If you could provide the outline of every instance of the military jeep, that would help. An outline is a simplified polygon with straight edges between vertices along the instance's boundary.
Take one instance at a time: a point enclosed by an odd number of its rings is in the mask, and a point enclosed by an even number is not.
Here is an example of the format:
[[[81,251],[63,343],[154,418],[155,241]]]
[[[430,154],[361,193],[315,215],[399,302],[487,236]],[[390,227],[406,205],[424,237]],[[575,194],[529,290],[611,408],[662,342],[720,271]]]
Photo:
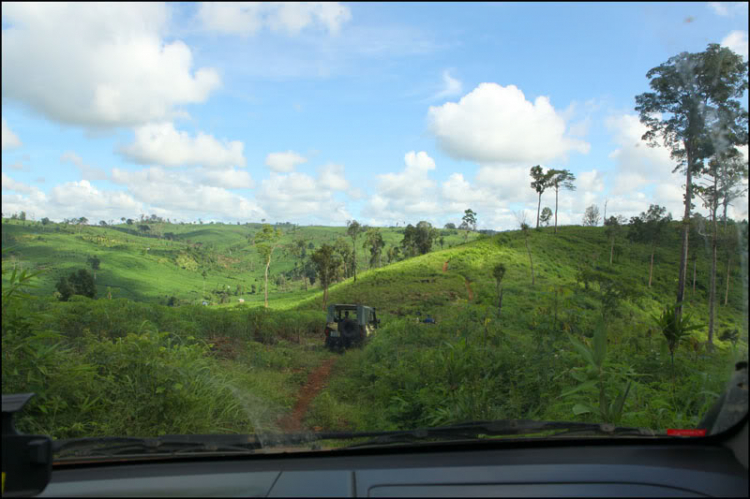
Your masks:
[[[330,349],[342,349],[360,345],[378,328],[379,320],[376,315],[376,308],[352,304],[333,304],[328,306],[327,317],[327,322],[325,330],[325,345]]]

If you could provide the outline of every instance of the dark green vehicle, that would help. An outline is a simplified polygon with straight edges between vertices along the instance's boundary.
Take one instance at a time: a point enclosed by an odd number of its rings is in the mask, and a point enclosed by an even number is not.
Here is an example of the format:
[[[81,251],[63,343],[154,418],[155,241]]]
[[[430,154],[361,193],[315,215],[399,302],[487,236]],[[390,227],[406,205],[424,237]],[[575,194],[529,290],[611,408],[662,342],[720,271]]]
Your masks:
[[[333,304],[328,306],[325,343],[329,349],[341,349],[361,345],[367,337],[374,333],[378,326],[379,322],[377,318],[375,308],[361,305],[349,304]]]

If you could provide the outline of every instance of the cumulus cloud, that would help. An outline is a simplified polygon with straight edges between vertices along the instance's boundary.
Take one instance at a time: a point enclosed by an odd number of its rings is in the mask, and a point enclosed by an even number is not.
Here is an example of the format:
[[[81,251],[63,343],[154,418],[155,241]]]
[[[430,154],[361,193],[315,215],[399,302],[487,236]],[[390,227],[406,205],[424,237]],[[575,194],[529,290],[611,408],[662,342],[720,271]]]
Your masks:
[[[218,73],[209,67],[193,70],[192,51],[181,41],[165,42],[163,37],[169,17],[168,5],[158,3],[52,3],[46,4],[24,3],[3,4],[2,57],[2,97],[22,102],[49,118],[62,123],[94,127],[136,126],[155,121],[168,120],[185,113],[179,110],[182,105],[204,102],[220,84]],[[51,92],[50,82],[55,82]]]
[[[24,211],[33,215],[37,218],[48,217],[53,220],[60,221],[65,218],[85,216],[91,220],[108,220],[125,216],[134,216],[145,211],[143,205],[124,192],[118,191],[105,191],[95,188],[88,181],[70,182],[54,186],[47,195],[37,188],[15,181],[3,173],[2,185],[4,193],[2,198],[2,211],[9,213]]]
[[[527,163],[542,162],[564,157],[570,152],[588,153],[590,145],[582,140],[571,138],[566,132],[566,121],[552,106],[548,97],[540,96],[533,102],[527,101],[522,91],[513,85],[504,87],[494,83],[483,83],[456,103],[450,102],[440,106],[430,106],[428,114],[429,128],[436,137],[440,147],[452,157],[485,163]]]
[[[730,17],[747,12],[748,7],[746,2],[708,2],[708,6],[718,15],[724,17]]]
[[[2,118],[2,134],[1,139],[2,143],[1,145],[3,150],[14,148],[21,146],[22,144],[18,137],[8,126],[5,118]]]
[[[97,180],[104,180],[108,177],[106,173],[103,169],[97,167],[93,167],[86,164],[83,161],[78,155],[71,151],[65,151],[60,158],[60,162],[68,162],[74,164],[78,169],[83,179],[88,181]]]
[[[267,155],[265,163],[272,171],[277,172],[284,173],[293,171],[296,166],[300,164],[305,163],[307,159],[293,151],[290,150],[285,152],[281,152],[271,153]]]
[[[332,34],[337,34],[343,24],[351,20],[351,13],[348,7],[336,2],[310,2],[306,3],[286,2],[273,3],[245,2],[201,2],[196,17],[206,30],[224,34],[247,36],[255,34],[265,26],[272,31],[294,35],[309,27],[322,28]]]
[[[320,170],[317,178],[298,172],[293,172],[285,174],[271,173],[270,177],[262,181],[256,198],[273,220],[290,220],[321,221],[325,223],[342,223],[352,218],[344,203],[335,199],[334,194],[338,191],[342,191],[348,188],[349,184],[343,177],[344,173],[343,165],[328,165]]]
[[[737,30],[729,33],[721,42],[721,46],[727,47],[734,52],[741,55],[746,59],[748,59],[748,32],[746,31]]]
[[[33,188],[21,182],[16,181],[4,173],[2,173],[2,191],[13,191],[23,193],[31,193]]]
[[[611,193],[618,195],[640,189],[654,183],[670,181],[672,177],[671,173],[676,164],[670,157],[670,151],[664,147],[650,147],[641,138],[647,130],[636,115],[625,114],[618,116],[611,116],[605,122],[607,128],[612,135],[613,140],[617,146],[608,156],[615,161],[616,171]]]
[[[442,76],[443,82],[443,87],[438,93],[433,96],[434,99],[441,99],[446,97],[450,97],[460,95],[462,92],[462,83],[460,80],[453,78],[448,70],[444,71]]]
[[[254,187],[254,182],[250,175],[247,171],[232,168],[225,170],[206,170],[202,171],[202,179],[204,184],[229,189],[249,189]]]
[[[174,217],[185,217],[187,212],[192,216],[204,216],[208,215],[223,219],[240,220],[254,220],[265,218],[266,214],[254,201],[220,187],[199,181],[201,177],[158,167],[153,167],[137,171],[131,171],[114,168],[111,175],[114,182],[127,187],[130,194],[139,201],[152,207],[157,207],[164,214],[170,214]],[[221,176],[218,180],[227,180]]]
[[[243,153],[244,144],[239,141],[218,140],[211,135],[200,132],[194,137],[183,131],[177,131],[172,123],[164,122],[144,125],[135,129],[135,139],[133,143],[120,148],[120,153],[129,159],[140,164],[156,164],[164,166],[204,166],[214,168],[229,168],[235,166],[245,167],[246,163]]]

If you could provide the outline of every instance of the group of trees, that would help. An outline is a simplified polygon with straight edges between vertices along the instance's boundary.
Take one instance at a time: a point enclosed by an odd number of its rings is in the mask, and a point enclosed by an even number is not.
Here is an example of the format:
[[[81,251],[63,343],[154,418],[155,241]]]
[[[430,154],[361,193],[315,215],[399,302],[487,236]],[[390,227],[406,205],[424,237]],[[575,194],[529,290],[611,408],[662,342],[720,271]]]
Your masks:
[[[559,193],[560,189],[569,190],[576,190],[574,183],[576,179],[574,174],[568,170],[564,169],[548,169],[546,172],[539,164],[530,168],[530,176],[532,177],[531,188],[535,190],[538,196],[538,205],[536,223],[536,227],[539,228],[540,221],[548,224],[552,214],[552,210],[546,207],[543,214],[541,210],[541,198],[543,193],[550,188],[554,189],[555,193],[555,209],[554,213],[555,225],[555,234],[557,231],[557,220]]]
[[[708,348],[713,345],[716,293],[716,248],[718,239],[717,216],[718,206],[727,207],[741,189],[739,179],[747,177],[747,162],[741,159],[737,146],[748,145],[748,111],[742,108],[740,100],[748,89],[748,65],[739,54],[717,44],[709,44],[705,51],[697,53],[682,52],[646,73],[651,91],[636,96],[636,111],[647,130],[642,139],[653,147],[662,145],[668,149],[676,163],[675,170],[685,175],[684,213],[682,219],[681,247],[675,316],[680,318],[685,295],[689,249],[690,224],[694,195],[699,193],[709,211],[712,225],[712,262],[710,279]],[[696,179],[702,179],[706,182],[696,185]]]

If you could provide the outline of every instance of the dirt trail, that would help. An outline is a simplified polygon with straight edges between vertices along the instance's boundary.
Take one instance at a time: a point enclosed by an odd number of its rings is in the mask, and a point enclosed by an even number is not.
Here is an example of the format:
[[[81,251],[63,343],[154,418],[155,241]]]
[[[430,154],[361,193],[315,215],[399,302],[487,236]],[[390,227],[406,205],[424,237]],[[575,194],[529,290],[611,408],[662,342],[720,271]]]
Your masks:
[[[473,292],[469,281],[465,279],[465,284],[468,295],[468,301],[472,301],[473,299]]]
[[[279,427],[284,432],[296,432],[302,430],[302,421],[307,411],[310,404],[318,394],[326,385],[332,369],[338,357],[333,357],[327,360],[316,369],[310,373],[307,380],[298,393],[297,400],[291,413],[278,421]]]
[[[449,263],[449,261],[445,261],[443,265],[442,270],[443,272],[447,272]]]

